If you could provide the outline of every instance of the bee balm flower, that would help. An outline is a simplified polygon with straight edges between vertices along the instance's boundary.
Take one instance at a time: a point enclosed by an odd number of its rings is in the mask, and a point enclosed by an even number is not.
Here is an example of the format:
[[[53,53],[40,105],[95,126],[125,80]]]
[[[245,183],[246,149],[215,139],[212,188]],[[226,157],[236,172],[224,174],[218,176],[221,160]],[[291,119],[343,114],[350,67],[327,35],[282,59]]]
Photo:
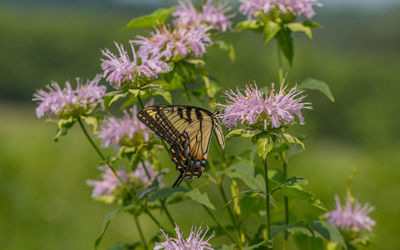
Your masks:
[[[336,209],[326,214],[325,216],[331,224],[332,224],[343,230],[348,230],[358,232],[365,229],[372,232],[372,227],[377,223],[373,220],[367,215],[375,209],[367,204],[363,206],[357,201],[353,203],[350,198],[347,198],[345,206],[342,206],[339,197],[335,195],[336,205]]]
[[[276,92],[273,84],[271,84],[271,90],[264,95],[256,86],[247,86],[244,91],[240,90],[235,91],[231,90],[225,92],[227,99],[227,104],[216,104],[224,109],[220,115],[219,115],[225,125],[231,128],[237,126],[238,122],[251,125],[262,124],[265,131],[268,127],[277,128],[292,123],[295,118],[295,114],[299,119],[301,125],[304,121],[301,111],[303,109],[311,109],[310,103],[303,103],[301,102],[306,96],[300,96],[303,92],[295,87],[286,92],[287,86],[281,86],[280,90]]]
[[[87,80],[86,85],[78,78],[76,79],[77,83],[77,87],[73,89],[70,82],[66,82],[66,86],[63,90],[56,81],[45,87],[49,90],[47,91],[40,89],[34,95],[33,101],[40,103],[36,110],[37,117],[40,118],[47,114],[49,117],[62,115],[66,116],[71,115],[78,115],[83,114],[91,109],[95,105],[103,100],[102,99],[105,95],[106,87],[98,84],[101,79],[101,75],[97,75],[93,80]]]
[[[171,238],[161,230],[162,234],[166,241],[161,243],[156,243],[154,250],[160,249],[171,250],[184,250],[188,249],[199,250],[213,249],[212,246],[208,241],[214,236],[214,232],[208,239],[204,239],[208,231],[208,227],[204,233],[201,228],[192,227],[189,237],[186,240],[180,231],[179,226],[176,226],[175,229],[176,234],[176,238]]]

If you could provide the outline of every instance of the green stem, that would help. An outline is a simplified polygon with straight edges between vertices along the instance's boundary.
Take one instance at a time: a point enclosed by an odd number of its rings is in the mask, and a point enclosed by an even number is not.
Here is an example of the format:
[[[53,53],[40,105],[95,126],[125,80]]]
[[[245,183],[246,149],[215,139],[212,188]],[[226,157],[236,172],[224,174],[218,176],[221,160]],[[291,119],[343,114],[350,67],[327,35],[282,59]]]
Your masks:
[[[234,215],[230,203],[227,207],[229,215],[235,228],[237,232],[237,237],[238,235],[239,241],[242,237],[240,236],[242,235],[240,226],[237,221]],[[225,204],[229,203],[228,202],[222,183],[219,183],[218,186],[223,199]]]
[[[161,228],[161,224],[151,213],[147,207],[144,207],[144,211],[152,220],[159,228]]]
[[[115,175],[122,185],[128,192],[132,197],[134,200],[136,197],[123,179],[120,177],[115,169],[108,161],[96,145],[88,133],[81,119],[79,118],[78,117],[78,122],[79,122],[81,129],[82,127],[83,132],[90,143],[100,157],[103,161],[112,171],[114,175]]]
[[[189,104],[192,105],[192,102],[189,91],[187,87],[185,82],[183,82],[183,84],[184,90],[188,100]]]
[[[137,96],[139,104],[143,110],[144,108],[144,104],[140,96],[139,95]]]
[[[166,199],[161,199],[160,201],[161,205],[167,216],[173,228],[175,227],[175,223],[174,220],[171,215],[165,203],[166,201]]]
[[[266,212],[267,222],[266,220],[267,226],[267,234],[268,244],[267,248],[272,249],[272,239],[271,230],[270,211],[270,197],[269,188],[268,171],[267,156],[264,161],[265,178],[266,190]]]
[[[282,63],[282,59],[279,44],[277,47],[277,54],[278,68],[279,84],[281,85],[283,84],[284,76],[283,68]]]
[[[142,243],[145,249],[149,248],[148,247],[145,239],[144,234],[142,230],[141,226],[139,222],[138,217],[137,215],[133,215],[134,217],[135,222],[140,236]]]
[[[288,225],[289,223],[289,201],[287,196],[284,196],[285,214],[285,225]],[[284,232],[284,236],[283,249],[285,250],[287,249],[288,237],[288,232],[286,229]],[[283,161],[283,170],[285,181],[287,178],[287,163],[284,159]]]
[[[120,177],[115,169],[108,161],[99,149],[91,138],[86,129],[80,118],[78,118],[78,121],[86,137],[92,146],[106,165],[111,169],[113,173],[117,178],[120,182],[122,186],[126,189],[130,196],[134,199],[137,204],[139,204],[139,201],[135,194],[133,193],[124,180]],[[151,217],[154,222],[160,227],[161,225],[154,217],[146,207],[145,209],[145,213]]]
[[[242,248],[242,244],[241,243],[239,239],[239,241],[235,240],[229,232],[224,225],[222,225],[219,221],[212,213],[208,207],[204,205],[201,205],[204,209],[219,227],[224,231],[227,236],[232,242],[236,242],[240,248]],[[190,190],[191,189],[192,189],[191,183],[187,182],[186,183]]]

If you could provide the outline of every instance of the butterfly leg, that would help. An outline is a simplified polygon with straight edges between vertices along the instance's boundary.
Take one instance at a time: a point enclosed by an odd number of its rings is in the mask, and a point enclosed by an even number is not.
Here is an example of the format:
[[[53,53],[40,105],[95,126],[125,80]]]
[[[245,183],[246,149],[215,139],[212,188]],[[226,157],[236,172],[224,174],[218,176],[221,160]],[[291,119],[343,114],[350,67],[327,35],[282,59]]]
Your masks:
[[[179,176],[175,182],[172,187],[174,188],[178,187],[185,178],[186,176],[184,172],[181,172]]]

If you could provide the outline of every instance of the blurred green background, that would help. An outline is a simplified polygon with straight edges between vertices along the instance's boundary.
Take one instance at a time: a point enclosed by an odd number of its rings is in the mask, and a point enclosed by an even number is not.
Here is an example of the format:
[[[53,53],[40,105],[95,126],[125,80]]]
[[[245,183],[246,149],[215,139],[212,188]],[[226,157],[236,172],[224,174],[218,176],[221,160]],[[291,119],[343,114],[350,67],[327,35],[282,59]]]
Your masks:
[[[151,11],[160,6],[171,6],[175,1],[156,0],[150,1],[102,1],[1,1],[0,6],[0,176],[0,240],[2,249],[90,249],[101,228],[103,218],[112,207],[90,200],[91,191],[84,180],[97,178],[99,171],[95,168],[99,160],[79,129],[74,129],[57,143],[52,142],[56,127],[35,117],[32,93],[52,80],[62,83],[77,76],[92,78],[100,69],[100,49],[113,46],[113,40],[125,43],[140,31],[122,31],[122,27],[132,18]],[[400,245],[398,234],[398,223],[400,203],[400,155],[399,82],[400,60],[400,5],[376,0],[364,4],[360,1],[323,2],[326,7],[318,8],[314,19],[325,27],[315,31],[312,41],[302,35],[296,36],[294,67],[285,66],[289,82],[296,84],[309,76],[329,83],[336,100],[333,104],[319,93],[310,92],[308,100],[313,103],[314,111],[305,111],[306,125],[297,129],[299,133],[307,135],[306,152],[290,161],[289,174],[306,177],[310,182],[308,189],[315,193],[328,207],[333,208],[333,194],[344,195],[347,176],[356,168],[360,171],[353,184],[353,193],[363,203],[368,202],[377,208],[370,216],[376,220],[376,249],[398,249]],[[225,34],[233,41],[236,51],[236,60],[233,64],[224,53],[213,47],[207,55],[209,72],[218,79],[224,88],[241,86],[255,79],[260,87],[277,79],[276,43],[272,42],[264,47],[261,37],[246,32]],[[132,217],[120,215],[112,222],[101,246],[105,249],[117,241],[132,242],[138,239]],[[201,207],[186,201],[183,206],[172,206],[172,213],[186,231],[194,223],[213,223],[203,216]],[[146,219],[142,218],[149,239],[158,229]],[[192,209],[200,210],[200,217],[193,218]],[[221,202],[211,193],[211,199]]]

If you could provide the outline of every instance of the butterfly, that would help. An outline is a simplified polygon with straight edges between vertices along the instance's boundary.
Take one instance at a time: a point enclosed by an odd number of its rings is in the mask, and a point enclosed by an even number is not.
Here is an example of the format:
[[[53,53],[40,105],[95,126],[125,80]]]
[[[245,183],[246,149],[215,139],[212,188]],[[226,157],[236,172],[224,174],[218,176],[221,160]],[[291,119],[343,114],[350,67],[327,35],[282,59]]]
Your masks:
[[[156,105],[145,108],[137,114],[137,118],[170,146],[169,151],[171,159],[176,165],[176,170],[181,173],[173,185],[173,187],[178,187],[182,181],[186,178],[190,179],[194,177],[200,177],[205,169],[207,164],[207,155],[209,151],[209,147],[211,136],[213,131],[222,150],[225,145],[224,136],[221,125],[217,117],[212,113],[207,110],[198,107],[178,105]]]

